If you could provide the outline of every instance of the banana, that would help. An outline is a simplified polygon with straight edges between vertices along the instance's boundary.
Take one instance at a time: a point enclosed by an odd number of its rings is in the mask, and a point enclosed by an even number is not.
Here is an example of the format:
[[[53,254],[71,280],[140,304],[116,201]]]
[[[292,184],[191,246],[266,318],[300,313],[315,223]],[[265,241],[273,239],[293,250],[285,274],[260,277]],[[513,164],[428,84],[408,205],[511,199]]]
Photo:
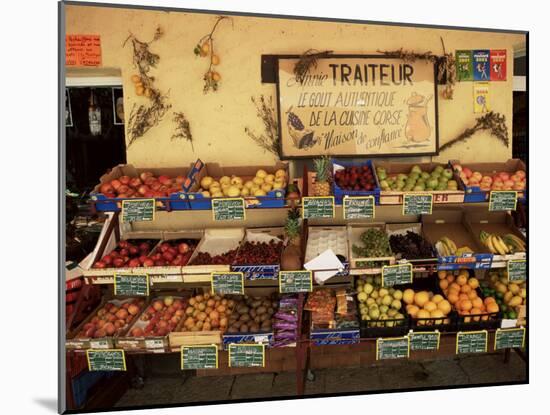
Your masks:
[[[439,240],[436,244],[435,246],[439,254],[444,257],[449,256],[450,256],[449,250],[446,244],[441,241],[443,240]]]
[[[499,253],[493,245],[491,236],[488,236],[485,241],[485,244],[490,251],[490,252],[494,254]]]
[[[445,236],[441,240],[446,244],[449,249],[450,252],[453,256],[456,252],[457,248],[454,242],[449,238]]]
[[[499,240],[498,236],[494,235],[491,235],[490,238],[491,242],[496,250],[498,254],[502,255],[506,255],[507,250],[505,248],[504,244]]]
[[[501,237],[497,235],[496,237],[500,247],[504,250],[506,254],[512,253],[511,252],[511,251],[507,244],[504,241]]]
[[[514,251],[519,252],[523,252],[526,250],[526,246],[524,241],[515,235],[513,234],[506,234],[503,238],[504,241],[507,245],[512,246]]]
[[[457,249],[456,254],[458,256],[460,256],[466,253],[473,253],[473,249],[472,251],[468,246],[464,246]]]
[[[485,245],[486,243],[487,238],[489,235],[488,233],[482,230],[479,236],[481,243]]]

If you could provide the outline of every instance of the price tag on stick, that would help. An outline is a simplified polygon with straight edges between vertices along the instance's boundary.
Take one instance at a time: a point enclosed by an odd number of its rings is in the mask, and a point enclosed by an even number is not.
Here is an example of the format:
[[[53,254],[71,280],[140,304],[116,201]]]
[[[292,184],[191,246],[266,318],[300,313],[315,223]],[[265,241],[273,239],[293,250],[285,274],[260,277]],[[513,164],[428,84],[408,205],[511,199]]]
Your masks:
[[[497,350],[509,348],[524,348],[526,329],[522,327],[523,328],[498,329],[496,330],[495,337],[494,350]]]
[[[311,218],[333,218],[335,214],[334,196],[325,196],[321,197],[302,197],[302,218],[306,219]]]
[[[355,219],[371,219],[375,218],[375,200],[374,196],[354,197],[348,196],[343,197],[343,213],[344,219],[348,220]]]
[[[181,369],[184,370],[209,369],[218,369],[218,346],[214,345],[203,345],[181,346]]]
[[[229,344],[229,367],[265,367],[265,344]]]
[[[520,281],[526,281],[527,277],[527,273],[526,260],[509,260],[507,264],[507,273],[509,282]]]
[[[100,350],[90,349],[86,351],[89,371],[126,371],[125,352],[121,349],[104,349]]]
[[[154,221],[155,217],[155,211],[156,207],[155,203],[155,199],[136,199],[134,200],[123,200],[122,203],[121,215],[122,219],[121,218],[122,223],[134,222],[141,221]]]
[[[409,358],[410,352],[410,340],[408,336],[392,338],[378,338],[376,342],[376,360],[388,359]]]
[[[488,333],[485,329],[480,331],[458,332],[456,338],[456,354],[469,353],[483,353],[487,352]]]
[[[213,221],[219,221],[246,220],[246,212],[245,203],[243,198],[222,198],[218,199],[212,199],[212,205]]]
[[[410,346],[411,350],[416,351],[422,350],[429,351],[436,351],[439,349],[440,339],[440,331],[426,332],[415,332],[411,331],[409,334],[410,342]]]
[[[382,267],[382,287],[390,287],[396,285],[400,285],[412,283],[413,279],[412,274],[412,264],[408,263],[404,264],[401,264],[385,266]]]
[[[244,274],[241,272],[212,272],[211,275],[211,290],[213,294],[222,294],[226,295],[231,294],[244,294]]]
[[[517,199],[518,191],[490,191],[489,207],[489,211],[515,211],[517,206]]]
[[[428,194],[420,193],[405,193],[403,196],[403,207],[402,211],[403,215],[420,215],[425,214],[429,215],[432,214],[433,200],[433,194],[429,193]]]
[[[127,274],[115,273],[114,278],[114,295],[131,296],[149,296],[149,278],[148,274]]]
[[[279,293],[289,293],[312,292],[312,271],[279,271]]]

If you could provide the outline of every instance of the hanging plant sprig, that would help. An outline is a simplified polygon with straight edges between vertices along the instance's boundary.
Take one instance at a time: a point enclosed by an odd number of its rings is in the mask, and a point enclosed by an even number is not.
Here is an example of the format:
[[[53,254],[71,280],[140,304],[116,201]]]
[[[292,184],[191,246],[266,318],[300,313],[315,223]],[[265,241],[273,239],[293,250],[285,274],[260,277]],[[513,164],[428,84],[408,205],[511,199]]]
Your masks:
[[[245,127],[245,133],[260,147],[276,156],[279,156],[279,144],[278,125],[272,97],[267,98],[262,95],[259,98],[251,97],[251,101],[256,107],[256,115],[262,121],[264,128],[264,132],[259,134],[252,131],[249,127]]]
[[[299,59],[296,63],[294,67],[294,74],[296,79],[301,85],[305,81],[307,76],[312,68],[316,68],[317,66],[318,59],[325,58],[329,57],[332,53],[332,50],[321,51],[321,52],[314,49],[309,49],[302,54]]]
[[[176,125],[175,130],[171,138],[173,140],[180,139],[184,139],[188,141],[191,145],[193,152],[194,152],[193,142],[193,138],[191,133],[190,126],[189,122],[183,112],[173,112],[173,121]]]
[[[506,119],[504,115],[492,111],[476,119],[476,123],[471,127],[466,129],[455,138],[451,140],[439,147],[440,152],[445,150],[461,142],[465,141],[479,131],[487,130],[492,135],[501,141],[509,148],[509,142],[508,129],[506,123]]]
[[[217,91],[219,87],[219,83],[221,79],[221,75],[214,68],[220,63],[220,59],[214,50],[214,34],[219,24],[223,20],[228,18],[224,16],[218,16],[210,32],[200,39],[194,49],[194,55],[201,57],[207,57],[209,60],[209,64],[208,69],[205,73],[203,78],[205,83],[204,85],[203,92],[206,93],[210,91]]]

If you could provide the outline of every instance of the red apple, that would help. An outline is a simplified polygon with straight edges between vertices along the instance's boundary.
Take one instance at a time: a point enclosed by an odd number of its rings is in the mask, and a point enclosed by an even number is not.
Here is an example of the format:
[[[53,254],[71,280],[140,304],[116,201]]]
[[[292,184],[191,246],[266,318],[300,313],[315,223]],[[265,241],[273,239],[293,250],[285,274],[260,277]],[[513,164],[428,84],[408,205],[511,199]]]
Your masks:
[[[129,176],[124,175],[120,177],[118,179],[122,185],[126,185],[126,186],[130,183],[131,179]]]
[[[145,171],[147,172],[143,172],[140,174],[140,178],[142,181],[146,181],[144,180],[150,177],[152,177],[154,176],[152,172],[149,172]]]
[[[153,307],[155,311],[159,311],[163,309],[164,307],[164,305],[162,301],[161,300],[157,300],[153,302],[152,307]]]
[[[178,244],[178,252],[182,254],[187,253],[189,251],[189,247],[187,243],[182,243]]]
[[[138,327],[136,327],[131,330],[131,336],[134,337],[139,337],[143,336],[144,333],[142,329]]]
[[[113,186],[109,183],[105,183],[100,186],[100,192],[104,194],[109,193],[113,193],[114,191],[114,190]]]
[[[137,305],[131,304],[128,308],[128,313],[132,315],[134,315],[138,314],[139,310],[139,307]]]

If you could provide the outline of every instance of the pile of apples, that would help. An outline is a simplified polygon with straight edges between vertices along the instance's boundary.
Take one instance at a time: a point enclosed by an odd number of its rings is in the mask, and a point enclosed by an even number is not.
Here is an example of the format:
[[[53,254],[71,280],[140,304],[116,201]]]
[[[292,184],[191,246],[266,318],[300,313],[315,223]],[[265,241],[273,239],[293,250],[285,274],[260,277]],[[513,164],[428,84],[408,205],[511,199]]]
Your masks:
[[[151,172],[144,172],[138,177],[122,176],[109,182],[101,184],[99,191],[107,197],[110,198],[150,198],[167,197],[172,194],[182,191],[182,186],[186,179],[185,176],[179,175],[173,178],[166,175],[161,175],[157,177]]]
[[[103,269],[104,268],[114,268],[150,266],[154,266],[154,261],[146,256],[150,253],[151,247],[150,242],[143,242],[136,244],[126,240],[121,240],[113,251],[105,255],[98,261],[93,264],[93,268]]]
[[[335,183],[341,188],[345,190],[360,191],[362,190],[367,191],[375,190],[376,184],[372,169],[367,165],[363,166],[358,166],[346,167],[343,169],[337,170],[334,174]]]
[[[97,311],[96,315],[87,323],[83,326],[81,331],[76,336],[76,338],[100,338],[110,336],[121,333],[138,313],[140,312],[144,305],[144,299],[132,299],[123,303],[120,307],[112,302],[107,303]]]
[[[183,242],[163,242],[149,257],[144,260],[143,266],[181,266],[186,265],[192,254],[195,248],[194,244]]]
[[[147,308],[140,317],[139,321],[129,334],[132,337],[164,336],[173,331],[181,320],[185,315],[185,309],[187,306],[187,300],[166,296],[166,297],[154,300]]]
[[[526,172],[523,170],[518,170],[513,174],[506,172],[501,172],[490,174],[483,174],[478,171],[473,171],[467,167],[464,167],[460,165],[455,165],[454,168],[458,173],[465,185],[470,186],[478,186],[482,191],[499,190],[510,190],[523,191],[526,187]]]

